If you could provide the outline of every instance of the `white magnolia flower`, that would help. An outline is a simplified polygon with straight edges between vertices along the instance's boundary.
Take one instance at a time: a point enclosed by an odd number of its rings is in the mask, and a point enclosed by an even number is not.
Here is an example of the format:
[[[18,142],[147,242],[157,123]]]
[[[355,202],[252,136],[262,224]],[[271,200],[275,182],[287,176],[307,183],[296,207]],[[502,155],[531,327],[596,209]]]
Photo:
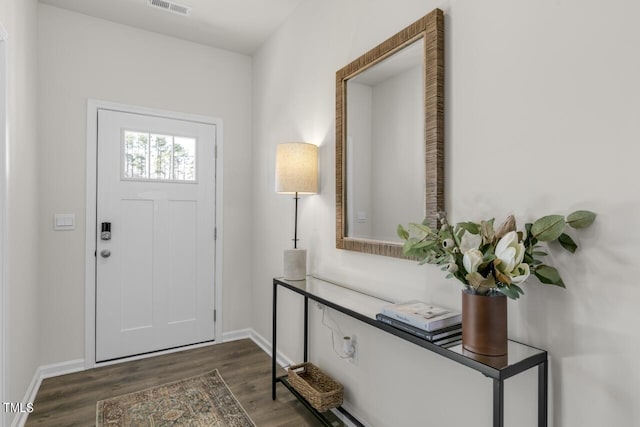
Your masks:
[[[529,277],[530,273],[530,269],[528,263],[520,263],[512,273],[511,279],[512,283],[517,285],[524,282]]]
[[[530,268],[528,264],[522,262],[524,257],[525,249],[524,244],[518,241],[518,236],[515,231],[511,231],[502,237],[496,246],[495,255],[501,262],[496,266],[501,272],[507,275],[511,278],[511,283],[515,284],[519,284],[525,281],[530,276]]]
[[[525,249],[524,245],[520,242],[518,242],[518,237],[516,231],[511,231],[504,235],[499,241],[495,249],[495,256],[501,261],[497,267],[500,271],[511,276],[514,269],[522,263],[524,257]]]
[[[460,245],[460,250],[463,254],[473,249],[479,249],[482,242],[482,236],[479,234],[473,234],[467,231],[461,236]]]
[[[483,258],[483,254],[480,250],[476,249],[472,249],[464,253],[463,258],[463,265],[467,273],[472,273],[477,272],[478,267],[482,262]]]

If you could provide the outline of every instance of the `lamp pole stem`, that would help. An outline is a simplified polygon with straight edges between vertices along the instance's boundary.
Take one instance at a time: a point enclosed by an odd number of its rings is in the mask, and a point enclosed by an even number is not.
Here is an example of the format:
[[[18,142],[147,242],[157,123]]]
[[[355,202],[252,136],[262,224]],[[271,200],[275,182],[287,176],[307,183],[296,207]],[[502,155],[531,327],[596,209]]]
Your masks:
[[[294,231],[294,249],[298,248],[297,247],[297,240],[298,242],[297,233],[297,226],[298,206],[298,202],[299,198],[298,196],[298,192],[296,192],[294,197],[295,201],[295,212]]]

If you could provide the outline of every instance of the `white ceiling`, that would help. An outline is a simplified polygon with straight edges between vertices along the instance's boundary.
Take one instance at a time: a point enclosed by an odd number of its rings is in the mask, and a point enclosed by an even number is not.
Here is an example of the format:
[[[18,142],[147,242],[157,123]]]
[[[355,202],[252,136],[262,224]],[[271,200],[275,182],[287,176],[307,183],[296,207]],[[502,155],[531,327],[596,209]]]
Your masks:
[[[246,54],[252,54],[286,19],[303,0],[174,0],[177,3],[192,7],[191,15],[186,17],[147,6],[147,0],[39,0],[43,3],[119,23],[191,41]]]

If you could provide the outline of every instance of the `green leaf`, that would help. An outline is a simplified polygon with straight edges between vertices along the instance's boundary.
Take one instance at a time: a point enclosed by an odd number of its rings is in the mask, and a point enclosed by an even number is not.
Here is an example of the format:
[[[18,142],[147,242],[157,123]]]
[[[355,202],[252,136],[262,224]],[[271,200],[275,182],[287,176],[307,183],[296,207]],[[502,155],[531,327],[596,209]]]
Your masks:
[[[530,248],[534,246],[537,242],[537,238],[536,240],[532,235],[531,230],[533,224],[529,223],[526,223],[525,226],[526,234],[526,238],[524,243],[526,248]]]
[[[575,252],[577,248],[577,245],[572,238],[568,235],[564,233],[563,232],[558,239],[559,244],[560,243],[563,248],[572,253],[576,253]]]
[[[434,245],[435,247],[435,242],[432,240],[425,240],[417,243],[412,247],[415,249],[420,249],[427,250],[433,248]]]
[[[472,234],[478,234],[480,231],[478,224],[471,222],[461,222],[456,225],[471,233]]]
[[[524,295],[524,291],[518,286],[514,284],[511,284],[510,287],[515,288],[517,292],[521,294],[522,295]]]
[[[461,243],[461,234],[465,233],[464,232],[464,230],[459,228],[457,234],[452,228],[452,233],[451,237],[454,241],[456,246],[459,247]]]
[[[535,251],[533,251],[533,255],[538,256],[547,256],[548,254],[546,252],[537,250]]]
[[[561,235],[565,225],[564,217],[560,215],[548,215],[537,220],[531,227],[531,232],[533,237],[540,241],[547,241],[545,242],[556,240]]]
[[[448,229],[449,228],[443,228],[439,231],[438,236],[442,242],[443,241],[446,240],[444,239],[452,238],[452,236]]]
[[[523,294],[523,293],[522,289],[513,284],[509,286],[504,286],[498,287],[498,289],[501,293],[510,298],[515,300],[519,298],[521,293]]]
[[[573,228],[578,229],[587,227],[591,225],[595,220],[596,214],[590,211],[584,210],[580,210],[574,212],[567,217],[567,224]]]
[[[405,242],[403,246],[403,254],[406,255],[410,255],[416,243],[416,239],[415,238],[411,238]]]
[[[426,235],[431,234],[431,230],[427,225],[414,223],[410,223],[409,225],[409,229],[417,232],[422,235]]]
[[[407,230],[400,224],[399,224],[397,228],[397,234],[402,240],[406,240],[409,238],[409,234]]]
[[[550,284],[562,287],[564,288],[565,286],[556,268],[546,265],[541,265],[536,268],[534,273],[541,282],[545,284]]]

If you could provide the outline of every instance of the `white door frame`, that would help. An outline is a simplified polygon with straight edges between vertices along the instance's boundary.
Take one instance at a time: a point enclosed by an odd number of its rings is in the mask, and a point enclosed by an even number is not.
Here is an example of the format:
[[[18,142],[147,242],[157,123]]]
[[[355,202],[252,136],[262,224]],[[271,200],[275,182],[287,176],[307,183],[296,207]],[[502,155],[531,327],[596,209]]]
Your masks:
[[[8,203],[8,164],[9,160],[8,113],[8,82],[7,47],[8,33],[0,22],[0,67],[1,71],[0,76],[0,401],[6,402],[6,345],[5,341],[6,335],[6,320],[7,270],[8,266],[7,257],[7,235],[8,229],[7,225]],[[8,414],[0,410],[0,426],[5,426]]]
[[[89,99],[87,106],[87,130],[86,217],[85,270],[85,368],[87,369],[111,363],[96,363],[95,347],[96,343],[96,294],[95,290],[96,280],[96,268],[95,261],[97,221],[96,217],[97,189],[97,164],[98,110],[102,109],[174,119],[192,121],[215,125],[217,152],[215,161],[216,167],[215,189],[216,193],[215,208],[215,225],[217,232],[217,236],[215,244],[215,309],[217,314],[215,324],[215,342],[222,342],[222,285],[223,209],[222,161],[223,134],[222,119],[115,103],[101,100]],[[174,351],[179,351],[185,348],[181,348]]]

